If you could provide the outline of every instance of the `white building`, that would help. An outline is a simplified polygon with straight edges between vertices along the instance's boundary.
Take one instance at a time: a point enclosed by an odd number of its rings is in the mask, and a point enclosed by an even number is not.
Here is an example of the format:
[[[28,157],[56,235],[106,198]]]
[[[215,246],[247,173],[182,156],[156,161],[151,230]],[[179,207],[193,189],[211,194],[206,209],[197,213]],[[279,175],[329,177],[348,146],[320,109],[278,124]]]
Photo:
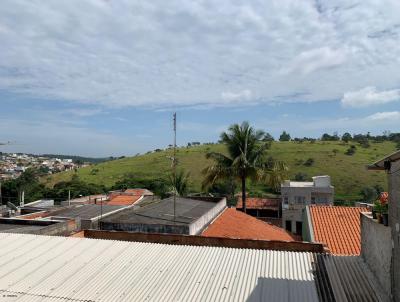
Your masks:
[[[312,182],[302,182],[286,180],[285,182],[281,184],[282,208],[282,224],[286,230],[293,232],[293,233],[301,235],[302,231],[302,213],[306,206],[310,204],[317,204],[332,205],[334,198],[334,188],[331,184],[330,176],[326,175],[324,176],[314,176]]]

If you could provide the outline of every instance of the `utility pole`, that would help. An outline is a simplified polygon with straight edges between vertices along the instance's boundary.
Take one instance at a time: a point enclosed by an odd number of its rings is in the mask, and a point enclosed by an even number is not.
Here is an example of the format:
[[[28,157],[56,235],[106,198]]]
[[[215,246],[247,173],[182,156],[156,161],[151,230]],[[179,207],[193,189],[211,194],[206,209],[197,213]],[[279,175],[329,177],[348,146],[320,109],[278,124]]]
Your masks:
[[[4,204],[3,203],[2,196],[2,187],[1,178],[0,181],[0,205]]]
[[[174,136],[173,155],[173,180],[174,184],[173,201],[174,210],[173,208],[174,219],[174,223],[176,219],[176,111],[173,115],[173,124]]]
[[[71,205],[70,196],[70,189],[68,192],[68,205],[70,206]]]
[[[24,200],[25,194],[24,189],[21,194],[21,199],[20,206],[23,207],[24,205]]]

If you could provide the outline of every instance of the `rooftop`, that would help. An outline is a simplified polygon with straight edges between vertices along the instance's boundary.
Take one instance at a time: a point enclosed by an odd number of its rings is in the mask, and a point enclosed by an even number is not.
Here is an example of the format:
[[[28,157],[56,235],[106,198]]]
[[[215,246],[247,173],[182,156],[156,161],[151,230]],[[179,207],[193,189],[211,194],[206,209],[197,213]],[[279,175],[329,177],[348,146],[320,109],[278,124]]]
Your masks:
[[[280,198],[263,198],[251,197],[247,197],[246,200],[246,208],[249,209],[270,209],[274,210],[278,208],[280,202]],[[241,209],[243,208],[243,204],[242,199],[240,196],[236,205],[236,208]]]
[[[145,195],[155,195],[152,192],[146,189],[127,189],[123,192],[126,193],[134,195],[140,195],[138,196]]]
[[[242,212],[232,208],[227,208],[203,231],[202,236],[211,237],[222,237],[233,238],[248,239],[269,240],[290,241],[294,241],[294,238],[287,232],[283,229],[273,225],[264,222]]]
[[[156,224],[158,223],[163,224],[174,223],[173,199],[172,197],[149,204],[137,209],[133,208],[111,215],[103,219],[102,222],[107,223],[107,222],[130,223],[139,223]],[[189,224],[193,222],[203,215],[215,206],[217,199],[210,201],[199,199],[176,197],[176,217],[175,224]]]
[[[82,219],[90,219],[101,216],[103,214],[109,213],[125,207],[125,205],[109,205],[87,204],[81,205],[73,206],[52,212],[49,213],[48,216],[55,216],[73,218],[79,217]]]
[[[373,288],[376,283],[365,270],[361,263],[360,257],[323,257],[310,253],[197,246],[182,246],[162,244],[131,242],[52,236],[42,236],[0,233],[1,254],[0,261],[0,294],[10,296],[9,301],[19,300],[28,301],[173,301],[284,301],[325,301],[326,296],[331,301],[343,301],[347,297],[355,301],[379,301]]]
[[[313,205],[308,207],[310,214],[314,237],[314,241],[325,243],[333,254],[338,255],[359,255],[361,250],[360,213],[368,210],[362,207],[327,206]]]
[[[368,166],[368,169],[371,170],[383,170],[387,167],[385,167],[385,162],[391,162],[400,160],[400,150],[397,150],[397,151],[391,154]]]
[[[316,176],[312,177],[313,181],[312,182],[302,181],[297,181],[285,180],[281,185],[281,187],[299,187],[297,188],[305,187],[326,188],[334,188],[331,184],[331,180],[329,175],[323,175],[319,176]]]
[[[0,223],[0,232],[15,233],[29,233],[34,232],[47,227],[46,225],[37,225],[17,224],[8,224]]]
[[[140,195],[118,195],[112,198],[110,198],[112,199],[105,204],[109,205],[129,205],[133,204],[137,201],[143,196]]]

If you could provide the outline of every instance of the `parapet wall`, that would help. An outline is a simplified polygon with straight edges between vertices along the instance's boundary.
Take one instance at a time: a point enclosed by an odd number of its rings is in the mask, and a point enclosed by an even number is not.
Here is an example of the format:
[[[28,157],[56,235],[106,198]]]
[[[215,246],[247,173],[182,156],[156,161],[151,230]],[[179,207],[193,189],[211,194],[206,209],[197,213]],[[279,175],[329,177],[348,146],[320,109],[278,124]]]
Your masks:
[[[254,240],[242,239],[236,239],[213,237],[208,237],[188,235],[162,234],[138,233],[110,231],[84,230],[84,238],[89,238],[113,240],[128,241],[157,243],[181,245],[202,246],[211,246],[218,247],[239,248],[271,250],[292,251],[301,252],[324,253],[326,252],[322,244],[317,243],[297,242],[275,241]]]
[[[390,227],[387,227],[382,224],[377,223],[368,212],[361,212],[361,255],[372,272],[373,272],[384,291],[390,296],[391,290],[391,264],[392,256],[391,235],[391,231]]]

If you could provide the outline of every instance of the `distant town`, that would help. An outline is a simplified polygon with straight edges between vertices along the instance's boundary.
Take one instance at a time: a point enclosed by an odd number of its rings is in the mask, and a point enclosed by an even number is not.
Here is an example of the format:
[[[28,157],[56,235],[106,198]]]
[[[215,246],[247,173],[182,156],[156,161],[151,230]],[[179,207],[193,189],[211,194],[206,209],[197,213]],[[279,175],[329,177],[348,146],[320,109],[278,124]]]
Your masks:
[[[40,155],[36,155],[20,153],[6,153],[2,152],[0,155],[0,179],[6,180],[7,179],[14,179],[18,178],[21,174],[29,168],[33,168],[38,170],[43,174],[50,174],[77,169],[83,167],[90,165],[90,162],[84,162],[81,160],[74,160],[71,158],[63,158],[51,157]]]

